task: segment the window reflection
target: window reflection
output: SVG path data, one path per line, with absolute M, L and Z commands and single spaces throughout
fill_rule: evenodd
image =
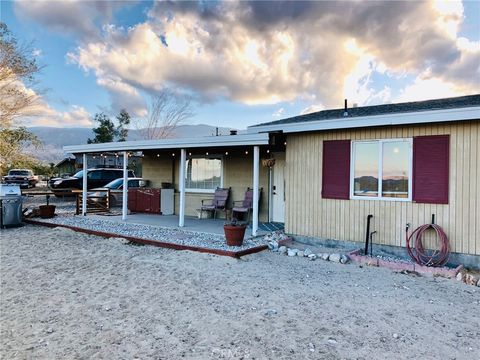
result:
M 378 142 L 362 142 L 354 144 L 354 196 L 378 197 L 378 182 Z
M 396 142 L 392 141 L 393 142 L 384 142 L 383 145 L 382 184 L 382 197 L 408 198 L 409 163 L 409 142 L 400 141 Z
M 221 186 L 221 159 L 217 158 L 192 158 L 186 160 L 186 181 L 185 185 L 187 189 L 210 190 Z

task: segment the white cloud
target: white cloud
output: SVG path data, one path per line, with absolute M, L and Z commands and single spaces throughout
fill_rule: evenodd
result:
M 325 107 L 323 105 L 315 104 L 317 105 L 313 104 L 315 105 L 311 105 L 306 108 L 303 109 L 300 113 L 300 115 L 303 115 L 311 113 L 320 111 L 325 110 Z
M 282 108 L 284 107 L 280 108 L 273 113 L 272 116 L 275 117 L 282 117 L 284 113 L 284 108 Z
M 342 107 L 344 97 L 360 105 L 391 100 L 393 86 L 374 84 L 375 75 L 387 76 L 391 82 L 410 76 L 420 78 L 400 96 L 407 98 L 407 92 L 418 93 L 424 81 L 441 83 L 445 94 L 479 92 L 480 88 L 476 75 L 480 75 L 478 59 L 480 55 L 479 44 L 458 37 L 458 30 L 464 18 L 462 3 L 432 0 L 419 2 L 348 2 L 347 8 L 344 3 L 323 1 L 315 2 L 255 2 L 239 1 L 217 2 L 156 2 L 149 12 L 147 20 L 127 29 L 108 23 L 115 8 L 114 2 L 62 1 L 55 5 L 35 2 L 19 2 L 16 7 L 46 26 L 61 30 L 72 29 L 82 35 L 79 45 L 67 58 L 83 69 L 94 73 L 98 84 L 109 92 L 113 111 L 125 106 L 133 115 L 143 116 L 147 108 L 141 94 L 154 92 L 169 86 L 198 94 L 206 100 L 226 99 L 246 104 L 273 104 L 281 102 L 310 99 L 329 107 Z

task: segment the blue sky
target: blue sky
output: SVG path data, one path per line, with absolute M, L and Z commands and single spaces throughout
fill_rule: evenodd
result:
M 380 2 L 253 2 L 191 2 L 169 3 L 144 1 L 120 2 L 69 1 L 15 2 L 1 1 L 1 19 L 21 42 L 32 43 L 40 63 L 45 65 L 37 87 L 44 90 L 40 99 L 39 116 L 24 119 L 27 126 L 91 127 L 91 118 L 94 113 L 104 111 L 113 116 L 123 106 L 140 121 L 146 116 L 149 97 L 167 86 L 196 97 L 195 114 L 187 123 L 200 123 L 241 129 L 256 123 L 265 122 L 325 108 L 341 107 L 346 96 L 351 104 L 365 105 L 462 95 L 480 92 L 480 1 L 446 2 L 433 1 L 384 3 Z

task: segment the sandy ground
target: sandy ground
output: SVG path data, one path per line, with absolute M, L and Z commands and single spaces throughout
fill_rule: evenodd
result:
M 60 229 L 51 229 L 29 225 L 22 228 L 2 230 L 0 234 L 1 265 L 1 308 L 0 358 L 5 359 L 255 359 L 480 359 L 480 289 L 450 280 L 399 274 L 380 268 L 369 268 L 288 257 L 268 252 L 248 256 L 240 260 L 206 254 L 176 251 L 146 246 L 127 245 L 118 240 L 95 237 Z

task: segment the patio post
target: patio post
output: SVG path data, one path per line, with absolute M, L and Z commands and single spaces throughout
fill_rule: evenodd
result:
M 185 207 L 185 177 L 186 155 L 186 149 L 181 149 L 181 158 L 180 165 L 179 184 L 180 196 L 179 223 L 179 227 L 184 227 Z
M 128 155 L 127 151 L 123 151 L 123 180 L 122 201 L 122 219 L 124 222 L 127 218 L 128 206 L 128 173 L 127 169 L 128 161 Z
M 87 168 L 88 170 L 87 163 L 87 155 L 85 152 L 83 155 L 83 168 L 82 189 L 82 215 L 86 217 L 87 209 Z
M 252 229 L 252 235 L 255 236 L 257 235 L 258 226 L 259 204 L 259 146 L 254 146 L 254 152 L 253 150 L 254 155 L 253 164 L 253 208 Z

